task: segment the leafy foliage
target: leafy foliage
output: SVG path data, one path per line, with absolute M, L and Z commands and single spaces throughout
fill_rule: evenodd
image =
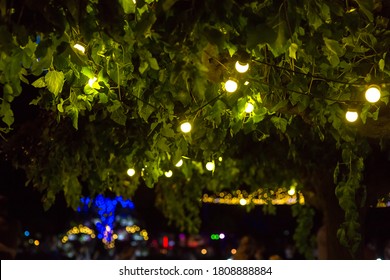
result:
M 325 141 L 332 144 L 332 155 L 337 157 L 336 194 L 345 213 L 345 222 L 339 230 L 340 241 L 354 250 L 358 243 L 357 194 L 360 190 L 367 146 L 358 144 L 366 141 L 359 133 L 359 127 L 344 123 L 344 115 L 347 105 L 362 104 L 361 121 L 376 120 L 381 106 L 365 103 L 358 94 L 370 83 L 383 84 L 390 74 L 387 52 L 390 41 L 385 6 L 376 5 L 379 1 L 298 1 L 268 0 L 262 2 L 248 0 L 236 1 L 140 0 L 134 1 L 74 0 L 42 2 L 27 0 L 22 7 L 9 0 L 1 8 L 0 35 L 0 82 L 3 89 L 0 101 L 0 134 L 9 141 L 3 143 L 3 149 L 12 156 L 16 165 L 24 169 L 34 186 L 44 192 L 44 204 L 50 206 L 59 192 L 63 191 L 69 205 L 75 207 L 80 196 L 85 190 L 93 195 L 107 191 L 130 197 L 142 182 L 158 192 L 158 203 L 169 218 L 183 228 L 194 230 L 200 225 L 195 215 L 199 212 L 198 199 L 202 192 L 244 187 L 253 188 L 274 188 L 304 181 L 308 170 L 317 168 L 302 161 L 296 147 L 317 150 L 310 143 Z M 23 123 L 15 113 L 14 99 L 20 95 L 39 110 L 38 117 Z M 242 52 L 251 57 L 250 72 L 243 74 L 234 73 L 234 64 Z M 239 81 L 239 90 L 234 93 L 225 93 L 223 85 L 230 76 Z M 193 130 L 188 134 L 183 134 L 178 127 L 185 119 L 192 122 Z M 218 163 L 214 172 L 205 171 L 204 164 L 211 159 Z M 253 113 L 244 112 L 247 101 L 255 105 Z M 131 167 L 137 170 L 135 177 L 127 177 L 126 170 Z M 85 46 L 85 53 L 73 47 L 76 42 Z M 173 178 L 164 178 L 164 172 L 173 170 Z M 174 166 L 182 158 L 185 164 L 180 169 Z M 31 87 L 40 93 L 30 95 Z M 384 97 L 389 91 L 383 86 Z

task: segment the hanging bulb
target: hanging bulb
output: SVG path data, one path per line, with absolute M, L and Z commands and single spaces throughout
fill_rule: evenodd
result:
M 215 167 L 215 166 L 214 162 L 207 162 L 206 165 L 206 169 L 209 171 L 214 171 Z
M 181 131 L 185 133 L 189 133 L 191 131 L 192 127 L 190 123 L 189 122 L 186 122 L 182 123 L 180 127 Z
M 78 43 L 77 43 L 72 47 L 74 48 L 81 52 L 81 53 L 85 54 L 85 47 L 82 45 Z
M 181 159 L 174 165 L 177 167 L 181 167 L 183 164 L 183 160 Z
M 248 102 L 246 105 L 245 110 L 246 113 L 250 113 L 253 112 L 254 108 L 254 105 L 253 104 Z
M 88 85 L 92 88 L 94 84 L 97 80 L 97 78 L 95 77 L 91 78 L 90 78 L 88 82 Z
M 355 122 L 358 118 L 358 114 L 356 110 L 349 109 L 346 113 L 345 118 L 346 116 L 347 121 L 351 122 Z
M 248 71 L 249 67 L 249 63 L 248 63 L 237 61 L 235 64 L 235 69 L 240 73 L 244 73 Z
M 226 91 L 231 93 L 236 91 L 238 87 L 238 86 L 237 82 L 231 79 L 227 80 L 229 81 L 226 81 L 225 85 L 225 89 Z
M 129 176 L 131 177 L 135 175 L 135 169 L 131 168 L 130 167 L 127 171 L 128 176 Z
M 365 93 L 365 97 L 368 102 L 373 103 L 377 102 L 380 98 L 381 95 L 379 86 L 375 85 L 371 85 L 366 91 Z

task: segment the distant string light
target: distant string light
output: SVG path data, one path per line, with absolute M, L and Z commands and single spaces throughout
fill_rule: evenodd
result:
M 185 122 L 181 124 L 180 128 L 183 133 L 189 133 L 191 131 L 192 127 L 190 123 L 189 122 Z

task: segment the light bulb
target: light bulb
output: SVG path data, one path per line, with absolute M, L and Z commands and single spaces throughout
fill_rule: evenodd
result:
M 246 85 L 249 85 L 249 81 L 245 81 L 244 84 L 244 85 L 248 86 Z
M 236 72 L 243 73 L 247 72 L 249 68 L 249 64 L 247 62 L 246 64 L 239 61 L 237 61 L 235 65 L 235 69 L 238 71 Z
M 181 159 L 174 165 L 177 167 L 181 167 L 183 164 L 183 160 Z
M 169 171 L 168 171 L 164 173 L 167 178 L 168 178 L 172 177 L 173 173 L 170 169 Z
M 128 176 L 129 176 L 131 177 L 135 175 L 135 169 L 131 168 L 130 167 L 127 171 Z
M 373 103 L 377 102 L 380 98 L 381 94 L 380 92 L 380 88 L 377 86 L 373 85 L 368 88 L 365 93 L 365 97 L 367 101 Z
M 215 165 L 214 162 L 207 162 L 206 165 L 206 169 L 209 171 L 213 171 L 215 169 Z
M 346 113 L 346 117 L 347 121 L 351 122 L 355 122 L 358 118 L 358 113 L 355 111 L 347 111 Z
M 73 47 L 78 50 L 82 53 L 84 54 L 85 52 L 85 47 L 77 43 L 73 46 Z
M 90 79 L 89 78 L 88 85 L 91 87 L 93 87 L 94 83 L 98 80 L 96 79 L 98 78 L 94 77 Z
M 192 127 L 190 123 L 188 122 L 184 122 L 186 123 L 182 123 L 180 127 L 182 132 L 187 133 L 191 131 Z
M 231 80 L 229 79 L 225 84 L 225 89 L 226 91 L 231 93 L 236 91 L 238 87 L 237 82 L 233 80 Z
M 239 202 L 241 206 L 242 205 L 243 206 L 247 204 L 247 203 L 246 199 L 242 198 L 241 198 Z
M 289 189 L 288 192 L 289 195 L 292 196 L 295 194 L 295 187 L 294 189 L 293 187 Z
M 254 108 L 254 105 L 253 104 L 248 102 L 246 105 L 245 110 L 246 113 L 250 113 L 253 112 Z

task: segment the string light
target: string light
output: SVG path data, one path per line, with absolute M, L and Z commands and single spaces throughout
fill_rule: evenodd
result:
M 173 173 L 170 169 L 169 171 L 168 171 L 164 173 L 167 178 L 168 178 L 172 177 Z
M 180 128 L 183 133 L 189 133 L 191 131 L 192 127 L 190 123 L 189 122 L 185 122 L 181 124 Z
M 349 109 L 346 113 L 346 115 L 345 116 L 348 122 L 355 122 L 358 118 L 358 114 L 355 110 Z
M 181 167 L 183 164 L 183 160 L 181 159 L 174 165 L 177 167 Z
M 231 79 L 230 78 L 227 82 L 226 80 L 225 86 L 225 90 L 230 93 L 232 93 L 236 91 L 238 87 L 238 86 L 237 82 Z
M 373 103 L 377 102 L 380 98 L 381 94 L 380 92 L 380 88 L 379 87 L 375 85 L 371 85 L 366 91 L 365 93 L 365 97 L 368 102 Z
M 215 167 L 215 166 L 214 162 L 207 162 L 206 165 L 206 169 L 209 171 L 214 171 Z
M 97 80 L 97 78 L 95 77 L 91 78 L 90 78 L 88 82 L 88 85 L 92 88 L 94 84 Z
M 248 102 L 246 105 L 245 110 L 246 113 L 250 113 L 253 112 L 254 108 L 254 105 L 253 104 Z
M 130 167 L 127 171 L 128 176 L 129 176 L 131 177 L 135 175 L 135 169 L 131 168 Z
M 85 47 L 82 45 L 78 43 L 76 43 L 73 47 L 82 53 L 85 54 Z
M 276 190 L 264 191 L 263 188 L 249 194 L 247 192 L 239 190 L 235 191 L 232 193 L 222 192 L 218 194 L 209 196 L 208 194 L 204 194 L 202 200 L 203 203 L 223 204 L 232 205 L 246 205 L 250 203 L 256 205 L 262 205 L 270 203 L 274 205 L 290 205 L 298 203 L 303 205 L 305 202 L 303 195 L 301 193 L 297 194 L 296 190 L 294 195 L 289 195 L 285 188 L 280 188 Z
M 245 63 L 238 61 L 235 64 L 235 69 L 240 73 L 244 73 L 248 71 L 249 67 L 249 63 Z

